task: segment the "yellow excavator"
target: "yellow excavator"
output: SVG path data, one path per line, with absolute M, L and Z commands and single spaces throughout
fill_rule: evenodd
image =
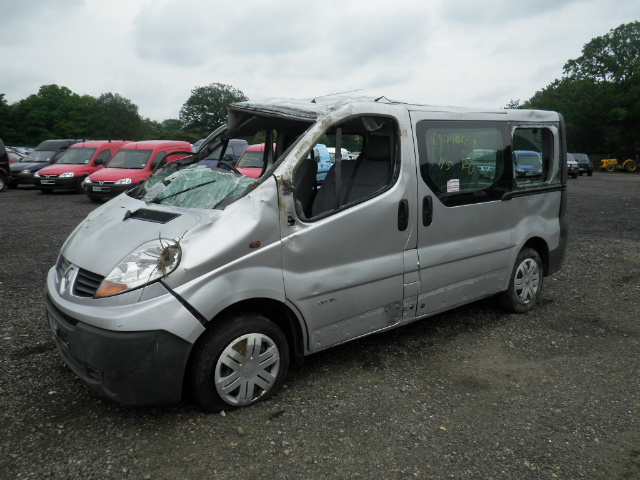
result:
M 601 160 L 600 169 L 601 171 L 612 172 L 618 170 L 627 172 L 631 173 L 639 171 L 639 165 L 632 159 L 628 159 L 621 161 L 616 158 L 607 158 Z

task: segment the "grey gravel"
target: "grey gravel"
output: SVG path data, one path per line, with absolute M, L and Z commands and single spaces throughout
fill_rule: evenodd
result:
M 284 390 L 271 400 L 248 409 L 206 415 L 189 403 L 163 408 L 122 407 L 96 395 L 76 378 L 58 356 L 46 324 L 42 299 L 45 276 L 66 236 L 95 205 L 81 195 L 61 192 L 46 196 L 28 186 L 0 194 L 0 476 L 4 479 L 371 479 L 639 479 L 640 467 L 640 175 L 598 173 L 569 180 L 571 233 L 564 269 L 546 280 L 541 304 L 533 311 L 519 316 L 499 311 L 490 299 L 382 334 L 373 336 L 309 357 L 304 366 L 291 372 Z

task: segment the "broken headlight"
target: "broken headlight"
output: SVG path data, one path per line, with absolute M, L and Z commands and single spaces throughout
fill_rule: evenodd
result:
M 145 285 L 165 277 L 175 270 L 181 259 L 181 247 L 176 241 L 164 239 L 158 239 L 146 243 L 136 249 L 120 262 L 116 266 L 103 280 L 95 296 L 102 297 L 122 293 Z

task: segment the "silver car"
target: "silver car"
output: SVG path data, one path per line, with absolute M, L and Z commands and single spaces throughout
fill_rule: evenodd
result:
M 244 406 L 269 398 L 281 387 L 290 365 L 313 353 L 370 334 L 401 326 L 491 295 L 508 310 L 522 313 L 534 307 L 540 296 L 544 278 L 560 269 L 566 249 L 566 152 L 561 115 L 548 111 L 455 109 L 360 97 L 324 97 L 315 99 L 244 102 L 230 105 L 227 125 L 209 136 L 195 155 L 168 164 L 145 183 L 97 208 L 69 236 L 48 275 L 45 300 L 49 324 L 61 355 L 73 371 L 96 391 L 121 403 L 139 405 L 178 403 L 185 392 L 207 412 Z M 259 136 L 276 149 L 263 149 L 261 178 L 247 178 L 232 170 L 212 168 L 197 164 L 213 152 L 223 152 L 229 139 Z M 357 160 L 337 160 L 320 186 L 316 182 L 317 167 L 312 150 L 321 141 L 336 149 L 363 146 Z M 538 151 L 542 165 L 535 177 L 517 177 L 512 151 Z M 491 169 L 475 163 L 478 151 L 491 160 Z

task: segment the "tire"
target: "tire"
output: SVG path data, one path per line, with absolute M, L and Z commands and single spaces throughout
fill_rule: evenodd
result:
M 6 190 L 7 186 L 7 181 L 5 175 L 4 176 L 1 172 L 0 174 L 0 192 Z
M 94 203 L 102 203 L 102 198 L 98 197 L 95 197 L 89 196 L 90 201 Z
M 84 189 L 82 187 L 83 182 L 86 177 L 87 176 L 84 176 L 80 178 L 78 183 L 75 189 L 76 193 L 85 193 Z
M 593 173 L 592 171 L 588 171 L 587 175 L 590 177 L 594 174 Z
M 222 322 L 204 333 L 194 348 L 186 374 L 187 387 L 192 399 L 199 407 L 208 412 L 214 412 L 248 406 L 267 399 L 277 392 L 281 387 L 287 374 L 289 363 L 289 346 L 283 332 L 271 321 L 261 315 L 239 315 Z M 254 348 L 253 352 L 246 352 L 249 347 Z
M 578 178 L 578 173 L 574 173 L 570 176 L 575 179 Z
M 51 194 L 53 191 L 53 189 L 49 189 L 43 188 L 39 190 L 44 194 Z
M 634 162 L 630 162 L 625 165 L 625 171 L 629 173 L 633 173 L 637 171 L 638 171 L 638 165 Z
M 606 167 L 606 171 L 609 172 L 615 172 L 616 168 L 616 166 L 614 165 L 609 165 Z
M 541 258 L 537 251 L 528 247 L 524 247 L 517 256 L 514 268 L 511 274 L 508 289 L 507 291 L 501 293 L 499 299 L 502 306 L 507 310 L 517 313 L 522 313 L 531 310 L 536 304 L 540 296 L 543 284 L 543 267 Z

